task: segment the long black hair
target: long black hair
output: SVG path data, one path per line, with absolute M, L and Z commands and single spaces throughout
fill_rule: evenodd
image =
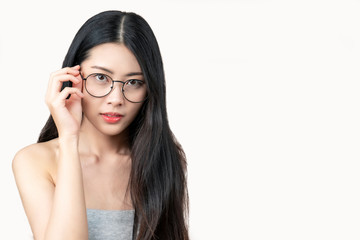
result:
M 124 44 L 135 56 L 141 68 L 147 83 L 147 98 L 137 116 L 129 127 L 132 165 L 129 182 L 130 195 L 135 209 L 135 215 L 133 233 L 134 238 L 144 240 L 161 239 L 184 240 L 189 239 L 187 218 L 188 214 L 188 197 L 186 181 L 186 160 L 184 152 L 171 131 L 169 126 L 166 108 L 166 101 L 165 80 L 162 60 L 159 47 L 154 34 L 147 22 L 140 16 L 134 13 L 115 11 L 105 11 L 94 16 L 84 23 L 76 35 L 63 62 L 63 67 L 71 67 L 84 61 L 89 55 L 89 51 L 99 44 L 112 42 Z M 51 114 L 40 134 L 38 142 L 43 142 L 59 137 L 56 127 Z

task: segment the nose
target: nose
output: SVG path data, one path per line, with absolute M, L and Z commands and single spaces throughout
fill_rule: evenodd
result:
M 122 90 L 122 83 L 120 82 L 115 82 L 113 86 L 113 88 L 110 93 L 107 97 L 108 104 L 116 105 L 120 105 L 124 103 L 125 100 L 124 97 Z

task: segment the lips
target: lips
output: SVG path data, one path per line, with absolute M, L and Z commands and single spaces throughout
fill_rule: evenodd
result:
M 115 112 L 107 112 L 105 113 L 101 113 L 102 118 L 107 122 L 110 123 L 116 123 L 121 120 L 121 118 L 124 116 L 120 114 Z

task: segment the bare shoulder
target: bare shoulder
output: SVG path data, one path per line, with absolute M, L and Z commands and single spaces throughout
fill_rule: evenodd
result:
M 17 174 L 35 174 L 33 173 L 39 174 L 44 177 L 48 177 L 52 181 L 53 175 L 56 171 L 56 158 L 58 146 L 58 142 L 56 138 L 47 142 L 40 143 L 36 143 L 25 147 L 17 152 L 12 162 L 12 167 L 15 177 L 17 177 Z
M 55 176 L 57 165 L 56 161 L 57 149 L 57 138 L 48 142 L 32 144 L 18 151 L 15 156 L 12 162 L 12 166 L 15 179 L 23 205 L 26 214 L 33 232 L 36 239 L 40 236 L 43 236 L 47 225 L 51 210 L 56 182 Z

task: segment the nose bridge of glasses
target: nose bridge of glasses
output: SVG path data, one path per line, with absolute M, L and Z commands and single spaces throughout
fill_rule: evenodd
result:
M 111 86 L 107 95 L 110 96 L 111 101 L 117 101 L 115 102 L 122 100 L 120 101 L 124 101 L 124 99 L 126 99 L 123 88 L 123 84 L 124 82 L 116 80 L 113 80 Z M 119 86 L 116 86 L 117 81 L 119 84 Z
M 116 80 L 112 80 L 113 83 L 111 88 L 114 89 L 115 87 L 115 83 L 120 83 L 121 90 L 123 93 L 124 89 L 124 87 L 123 89 L 125 82 L 124 81 Z

